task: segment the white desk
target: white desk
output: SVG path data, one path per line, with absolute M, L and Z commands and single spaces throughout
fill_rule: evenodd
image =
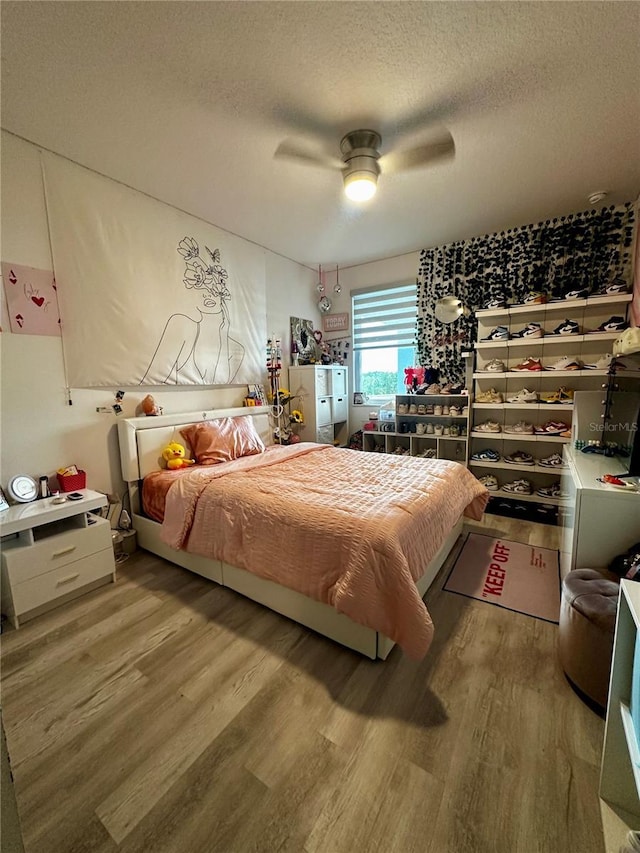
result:
M 104 583 L 115 581 L 115 565 L 109 521 L 88 512 L 107 505 L 106 495 L 84 488 L 82 500 L 54 504 L 52 497 L 11 507 L 0 514 L 0 533 L 2 540 L 1 582 L 2 586 L 2 611 L 17 629 L 20 623 Z
M 623 553 L 630 547 L 640 540 L 640 492 L 627 492 L 616 490 L 597 481 L 606 473 L 619 474 L 625 471 L 628 460 L 596 454 L 585 454 L 565 444 L 564 457 L 568 467 L 562 470 L 562 492 L 567 496 L 559 510 L 559 521 L 562 531 L 560 558 L 562 579 L 570 571 L 577 568 L 606 568 L 614 557 Z

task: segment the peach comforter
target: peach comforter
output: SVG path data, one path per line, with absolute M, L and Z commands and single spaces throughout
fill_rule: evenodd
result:
M 415 584 L 462 514 L 479 520 L 488 500 L 488 492 L 466 468 L 454 462 L 359 452 L 322 445 L 304 443 L 219 465 L 185 471 L 168 490 L 161 537 L 169 546 L 229 563 L 328 604 L 357 622 L 373 629 L 396 641 L 408 656 L 418 660 L 428 652 L 434 626 Z

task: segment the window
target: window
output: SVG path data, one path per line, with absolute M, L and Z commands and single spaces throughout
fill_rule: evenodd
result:
M 415 342 L 417 309 L 417 288 L 415 284 L 411 284 L 352 294 L 354 370 L 354 390 L 362 392 L 370 398 L 387 398 L 405 391 L 404 368 L 414 366 L 416 354 Z

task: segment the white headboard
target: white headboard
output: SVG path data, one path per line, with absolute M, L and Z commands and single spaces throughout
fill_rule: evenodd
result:
M 184 445 L 184 440 L 180 434 L 180 429 L 190 424 L 226 417 L 249 416 L 254 418 L 257 431 L 266 445 L 273 444 L 273 427 L 270 423 L 269 416 L 271 409 L 267 407 L 238 407 L 240 408 L 223 409 L 155 416 L 148 416 L 118 420 L 118 433 L 122 475 L 125 482 L 132 483 L 141 479 L 147 474 L 160 468 L 159 460 L 163 449 L 169 442 L 176 441 Z

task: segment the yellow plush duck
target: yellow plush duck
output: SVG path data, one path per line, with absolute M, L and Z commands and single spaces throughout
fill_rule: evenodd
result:
M 173 470 L 191 466 L 195 464 L 195 460 L 185 458 L 185 447 L 175 441 L 166 446 L 162 453 L 162 457 L 166 462 L 167 468 Z

